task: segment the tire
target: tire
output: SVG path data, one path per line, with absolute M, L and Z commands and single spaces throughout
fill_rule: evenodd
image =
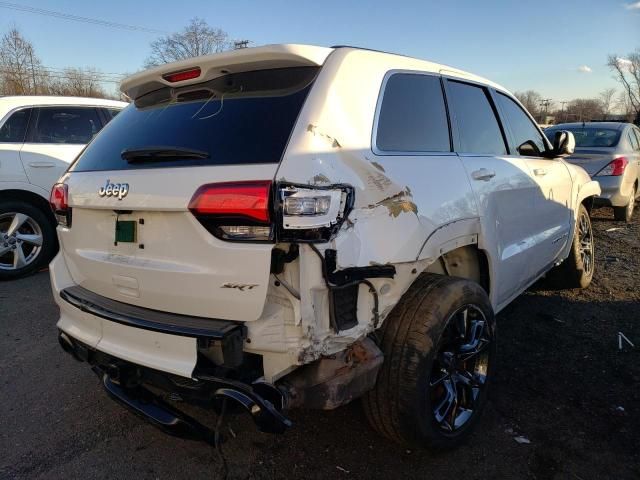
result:
M 48 264 L 55 254 L 58 248 L 55 226 L 50 218 L 39 208 L 29 203 L 17 200 L 2 200 L 0 204 L 0 280 L 8 280 L 18 278 L 35 272 Z M 22 251 L 22 256 L 18 253 Z
M 553 268 L 547 275 L 547 282 L 552 288 L 563 289 L 584 288 L 588 287 L 592 280 L 595 268 L 594 242 L 590 218 L 586 208 L 581 204 L 578 213 L 574 235 L 569 256 L 559 265 Z
M 487 391 L 495 357 L 495 317 L 489 300 L 484 290 L 476 283 L 463 279 L 433 274 L 423 274 L 412 285 L 385 321 L 381 329 L 380 342 L 385 357 L 375 387 L 363 397 L 364 412 L 373 428 L 387 438 L 405 446 L 422 446 L 434 448 L 451 448 L 460 444 L 469 434 L 475 426 L 486 403 Z M 472 368 L 474 373 L 465 376 L 461 372 L 465 366 Z M 452 397 L 446 397 L 453 390 L 458 403 L 454 405 Z M 465 324 L 465 337 L 459 334 Z M 467 315 L 463 324 L 462 317 L 466 309 Z M 473 409 L 469 411 L 464 411 L 463 405 Z
M 634 185 L 631 193 L 628 204 L 622 207 L 613 207 L 614 215 L 614 219 L 617 221 L 623 221 L 627 223 L 631 222 L 635 204 L 636 188 Z

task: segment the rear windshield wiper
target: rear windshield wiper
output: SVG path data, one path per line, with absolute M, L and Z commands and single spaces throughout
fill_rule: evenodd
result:
M 121 157 L 129 163 L 142 162 L 169 161 L 186 159 L 206 159 L 210 157 L 209 153 L 203 151 L 180 147 L 162 146 L 150 147 L 125 149 L 121 153 Z

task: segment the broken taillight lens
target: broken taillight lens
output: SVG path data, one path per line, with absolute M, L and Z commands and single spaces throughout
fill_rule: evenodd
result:
M 59 224 L 66 227 L 71 227 L 71 209 L 68 204 L 68 186 L 63 183 L 57 183 L 52 188 L 50 196 L 50 204 L 54 214 Z
M 596 176 L 621 176 L 624 172 L 628 163 L 627 157 L 622 156 L 616 158 L 596 174 Z
M 245 181 L 237 182 L 216 183 L 204 185 L 197 190 L 190 202 L 189 209 L 205 228 L 218 237 L 228 240 L 267 241 L 272 240 L 272 233 L 270 205 L 271 195 L 271 181 Z

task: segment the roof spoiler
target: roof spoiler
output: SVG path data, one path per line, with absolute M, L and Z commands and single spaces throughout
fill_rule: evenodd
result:
M 181 86 L 203 82 L 231 73 L 265 69 L 306 66 L 321 66 L 333 49 L 323 47 L 289 44 L 282 44 L 240 49 L 187 59 L 155 67 L 135 74 L 123 80 L 119 89 L 132 100 L 134 100 L 150 92 L 166 86 Z M 184 79 L 174 80 L 182 77 L 174 75 L 184 72 L 193 72 L 199 70 L 199 75 L 184 75 Z

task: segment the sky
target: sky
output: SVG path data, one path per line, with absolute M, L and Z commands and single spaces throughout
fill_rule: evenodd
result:
M 53 68 L 74 67 L 95 67 L 107 73 L 130 73 L 140 70 L 149 52 L 149 44 L 160 35 L 143 31 L 132 31 L 66 20 L 4 8 L 8 4 L 17 4 L 168 32 L 179 31 L 195 16 L 226 31 L 234 39 L 250 39 L 253 46 L 275 43 L 305 43 L 325 46 L 352 45 L 399 53 L 450 65 L 488 78 L 513 91 L 533 89 L 557 102 L 580 97 L 596 97 L 601 90 L 618 86 L 606 65 L 608 54 L 624 55 L 640 47 L 640 0 L 538 0 L 534 1 L 470 0 L 433 1 L 429 0 L 341 0 L 256 1 L 180 0 L 117 0 L 101 1 L 55 0 L 14 0 L 0 3 L 0 34 L 15 26 L 34 44 L 35 51 L 44 66 Z

